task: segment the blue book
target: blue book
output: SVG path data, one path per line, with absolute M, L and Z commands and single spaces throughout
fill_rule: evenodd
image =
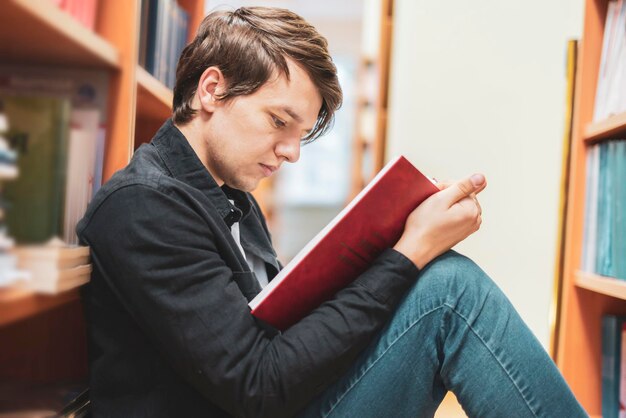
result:
M 622 353 L 622 331 L 626 318 L 620 316 L 606 315 L 602 317 L 602 418 L 618 418 L 620 407 L 620 388 Z
M 611 142 L 602 142 L 600 146 L 599 171 L 598 197 L 597 230 L 597 245 L 596 272 L 601 275 L 606 276 L 611 276 L 612 269 L 610 264 L 611 260 L 610 254 L 611 242 L 611 214 L 612 210 L 610 202 L 612 201 L 611 196 L 612 191 L 610 169 L 609 171 Z
M 615 147 L 614 158 L 615 162 L 614 183 L 613 210 L 612 257 L 615 275 L 618 278 L 626 280 L 626 180 L 626 140 L 615 141 Z
M 156 55 L 157 33 L 157 27 L 159 7 L 161 1 L 157 0 L 141 0 L 148 3 L 146 7 L 148 15 L 146 20 L 147 24 L 146 38 L 145 42 L 146 46 L 145 59 L 145 70 L 154 76 L 156 67 Z

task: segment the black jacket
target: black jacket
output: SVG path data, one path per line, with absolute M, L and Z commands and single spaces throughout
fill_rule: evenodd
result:
M 264 258 L 270 278 L 280 269 L 262 215 L 252 196 L 236 190 L 219 187 L 202 164 L 185 138 L 171 121 L 167 121 L 149 144 L 140 147 L 127 167 L 113 176 L 95 196 L 77 230 L 82 243 L 90 246 L 94 269 L 91 282 L 84 291 L 90 347 L 90 380 L 93 416 L 130 417 L 268 417 L 291 416 L 345 371 L 359 353 L 382 328 L 399 300 L 418 273 L 416 266 L 398 252 L 388 249 L 354 282 L 293 327 L 281 333 L 255 319 L 250 313 L 247 304 L 261 289 L 235 243 L 229 229 L 233 222 L 240 221 L 242 247 Z M 227 195 L 238 200 L 238 209 L 230 204 Z

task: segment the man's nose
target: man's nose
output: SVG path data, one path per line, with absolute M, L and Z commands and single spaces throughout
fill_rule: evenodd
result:
M 300 158 L 300 153 L 301 141 L 299 137 L 294 136 L 285 139 L 279 142 L 276 147 L 276 154 L 280 157 L 284 157 L 285 160 L 291 163 L 295 163 Z

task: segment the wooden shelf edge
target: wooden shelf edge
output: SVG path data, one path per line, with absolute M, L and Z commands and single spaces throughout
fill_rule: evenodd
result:
M 111 67 L 118 68 L 121 66 L 119 50 L 106 40 L 88 28 L 84 26 L 70 15 L 57 7 L 53 2 L 49 1 L 23 0 L 10 0 L 13 4 L 12 8 L 18 8 L 65 38 L 70 39 L 77 46 L 83 49 L 93 56 L 94 60 Z M 2 6 L 8 8 L 9 4 Z
M 588 142 L 607 138 L 622 131 L 624 137 L 626 137 L 626 112 L 624 112 L 612 116 L 602 121 L 586 124 L 584 140 Z
M 614 278 L 597 275 L 580 271 L 576 271 L 576 286 L 582 288 L 593 291 L 597 293 L 613 297 L 624 300 L 626 300 L 626 280 L 622 280 Z
M 28 290 L 6 288 L 0 290 L 0 327 L 10 325 L 21 320 L 29 318 L 46 311 L 79 299 L 80 298 L 79 289 L 75 288 L 55 295 L 47 295 L 37 294 Z
M 139 117 L 146 117 L 152 119 L 158 119 L 163 120 L 171 115 L 171 108 L 173 100 L 173 92 L 162 83 L 144 69 L 139 64 L 136 68 L 136 76 L 138 88 L 137 113 Z

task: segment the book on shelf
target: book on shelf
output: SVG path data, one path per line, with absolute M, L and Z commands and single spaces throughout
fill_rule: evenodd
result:
M 300 251 L 294 258 L 250 303 L 252 314 L 279 329 L 285 329 L 298 321 L 360 275 L 383 250 L 394 245 L 401 235 L 408 215 L 421 203 L 440 189 L 430 179 L 425 176 L 405 158 L 401 156 L 389 162 L 378 174 L 319 234 Z
M 626 140 L 609 140 L 596 144 L 590 145 L 587 151 L 587 162 L 584 228 L 581 269 L 586 272 L 626 280 L 626 182 L 622 179 L 626 178 Z
M 603 315 L 601 325 L 602 333 L 602 418 L 622 418 L 626 417 L 626 317 L 613 315 Z
M 29 224 L 24 212 L 13 208 L 9 226 L 17 230 L 13 233 L 20 243 L 42 242 L 54 236 L 62 237 L 68 244 L 77 244 L 78 240 L 74 231 L 75 226 L 101 182 L 105 143 L 108 87 L 108 76 L 104 71 L 48 68 L 44 71 L 38 68 L 2 65 L 0 69 L 0 101 L 9 102 L 13 107 L 7 113 L 8 119 L 25 117 L 15 113 L 14 102 L 19 100 L 42 101 L 62 101 L 70 106 L 69 114 L 55 122 L 58 132 L 54 141 L 47 141 L 49 150 L 58 154 L 55 176 L 44 166 L 41 173 L 35 170 L 21 170 L 24 174 L 17 182 L 9 187 L 11 193 L 19 195 L 18 207 L 28 207 L 30 211 L 39 213 L 39 219 L 47 213 L 57 220 L 54 227 L 42 228 L 42 224 L 33 224 L 28 232 L 22 232 L 24 224 Z M 61 202 L 33 205 L 37 200 L 32 191 L 45 185 L 41 182 L 44 177 L 52 179 L 54 188 L 62 198 Z M 28 133 L 28 129 L 38 129 L 36 124 L 17 132 L 19 125 L 24 127 L 29 124 L 25 119 L 12 128 L 11 138 L 14 147 L 19 147 L 20 137 Z M 21 154 L 18 149 L 19 160 L 18 167 L 29 164 L 30 159 L 42 158 L 42 154 L 34 158 L 30 149 Z M 29 183 L 30 189 L 24 186 Z
M 71 114 L 67 162 L 66 166 L 68 172 L 65 189 L 66 191 L 64 217 L 64 226 L 63 237 L 66 243 L 77 245 L 78 239 L 75 230 L 76 225 L 85 212 L 93 192 L 94 172 L 95 168 L 99 126 L 99 111 L 95 109 L 74 109 Z
M 600 121 L 620 112 L 626 112 L 626 0 L 613 0 L 608 2 L 607 12 L 604 29 L 600 66 L 598 76 L 593 121 Z
M 7 211 L 6 218 L 10 233 L 19 241 L 28 242 L 42 242 L 50 238 L 62 234 L 62 214 L 65 196 L 64 189 L 66 177 L 65 160 L 67 141 L 67 130 L 70 114 L 70 103 L 68 99 L 52 97 L 1 96 L 10 124 L 9 138 L 18 153 L 18 168 L 21 174 L 17 179 L 7 184 L 4 188 L 3 194 L 12 207 Z
M 17 154 L 14 150 L 10 149 L 8 141 L 5 136 L 9 129 L 9 122 L 4 108 L 4 104 L 0 100 L 0 287 L 4 287 L 29 278 L 28 273 L 17 269 L 17 258 L 8 252 L 14 247 L 14 239 L 8 235 L 6 224 L 6 212 L 9 206 L 2 194 L 3 190 L 3 183 L 16 178 L 18 174 L 17 163 Z
M 86 27 L 92 30 L 95 30 L 96 18 L 98 7 L 98 0 L 51 0 L 62 10 L 69 14 Z
M 58 239 L 54 239 L 44 245 L 16 246 L 12 253 L 17 257 L 17 268 L 30 273 L 30 280 L 21 283 L 21 287 L 41 293 L 56 293 L 88 283 L 92 269 L 89 257 L 89 247 L 68 245 Z
M 178 59 L 187 42 L 189 19 L 188 13 L 173 0 L 143 0 L 142 5 L 140 22 L 139 65 L 168 87 L 173 88 L 175 81 L 175 70 Z

